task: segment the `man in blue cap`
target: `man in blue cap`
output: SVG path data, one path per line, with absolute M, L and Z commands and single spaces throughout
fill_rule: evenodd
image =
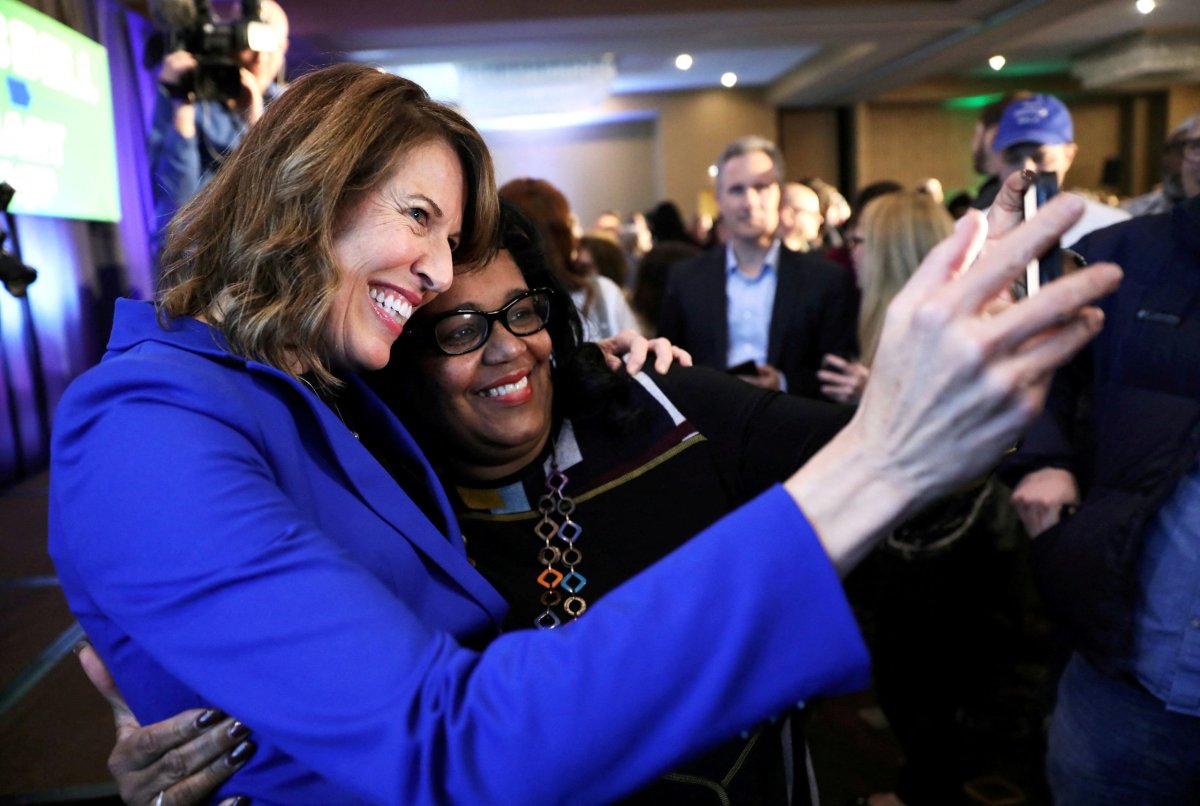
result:
M 1026 169 L 1056 174 L 1059 188 L 1064 188 L 1065 178 L 1079 148 L 1074 141 L 1073 122 L 1067 107 L 1054 95 L 1036 94 L 1014 101 L 1004 109 L 991 148 L 1002 156 L 1001 184 L 1013 172 Z M 1070 246 L 1090 232 L 1130 218 L 1127 212 L 1088 200 L 1084 216 L 1060 239 L 1063 246 Z
M 1168 213 L 1144 216 L 1089 234 L 1074 247 L 1088 262 L 1113 261 L 1126 271 L 1121 288 L 1100 304 L 1105 314 L 1104 333 L 1055 376 L 1043 415 L 1035 422 L 1004 472 L 1015 485 L 1012 502 L 1031 536 L 1033 572 L 1047 609 L 1073 652 L 1061 678 L 1048 738 L 1047 776 L 1057 806 L 1171 806 L 1200 803 L 1200 263 L 1200 116 L 1195 116 L 1180 143 L 1184 199 Z

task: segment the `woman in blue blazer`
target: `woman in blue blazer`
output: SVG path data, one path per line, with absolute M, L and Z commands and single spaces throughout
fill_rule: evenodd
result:
M 59 409 L 52 460 L 51 547 L 69 603 L 143 721 L 211 703 L 253 725 L 260 748 L 235 787 L 258 803 L 602 802 L 619 797 L 679 762 L 812 696 L 862 685 L 866 659 L 838 585 L 837 572 L 853 565 L 888 524 L 985 467 L 1036 409 L 1048 372 L 1091 337 L 1099 323 L 1086 304 L 1118 281 L 1113 267 L 1093 267 L 1000 317 L 983 318 L 981 306 L 1078 213 L 1069 200 L 1048 209 L 1021 244 L 1011 237 L 980 260 L 966 281 L 950 282 L 983 235 L 974 219 L 932 258 L 892 311 L 874 379 L 853 422 L 803 469 L 609 595 L 569 629 L 496 635 L 504 604 L 468 563 L 453 513 L 414 440 L 354 374 L 381 367 L 413 309 L 449 285 L 453 262 L 480 263 L 493 245 L 496 210 L 490 159 L 474 128 L 410 82 L 364 67 L 339 65 L 295 82 L 174 225 L 166 252 L 167 273 L 157 305 L 122 303 L 105 360 L 74 383 Z

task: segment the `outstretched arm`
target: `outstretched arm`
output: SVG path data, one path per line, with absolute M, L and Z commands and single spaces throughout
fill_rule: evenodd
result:
M 1083 213 L 1083 200 L 1063 195 L 1048 204 L 1036 218 L 985 243 L 987 231 L 981 214 L 970 212 L 953 236 L 935 248 L 889 307 L 871 381 L 851 425 L 784 485 L 815 527 L 835 565 L 844 570 L 855 565 L 886 527 L 990 467 L 1042 409 L 1053 371 L 1067 361 L 1099 331 L 1103 316 L 1091 303 L 1116 289 L 1122 274 L 1113 264 L 1097 264 L 1048 285 L 1040 293 L 993 315 L 984 309 L 1023 271 L 1027 262 L 1060 236 Z

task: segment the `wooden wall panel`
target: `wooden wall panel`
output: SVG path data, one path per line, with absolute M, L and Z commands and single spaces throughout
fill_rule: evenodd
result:
M 860 187 L 881 180 L 893 180 L 914 189 L 921 180 L 930 177 L 939 179 L 948 195 L 963 189 L 974 189 L 982 179 L 972 171 L 970 147 L 977 115 L 977 110 L 948 109 L 939 103 L 869 104 L 865 115 L 859 115 L 860 161 L 858 171 Z
M 779 145 L 783 153 L 787 169 L 787 180 L 793 180 L 808 177 L 818 177 L 834 185 L 839 185 L 841 181 L 839 174 L 839 147 L 836 109 L 793 109 L 781 110 L 779 118 Z

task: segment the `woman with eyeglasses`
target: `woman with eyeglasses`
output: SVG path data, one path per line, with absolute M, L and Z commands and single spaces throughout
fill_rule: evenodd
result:
M 604 587 L 602 563 L 591 569 L 574 462 L 588 447 L 539 428 L 521 409 L 547 392 L 537 360 L 446 380 L 459 398 L 435 411 L 417 397 L 415 429 L 444 418 L 462 441 L 481 405 L 498 408 L 511 442 L 477 445 L 478 491 L 529 465 L 551 442 L 530 563 L 523 577 L 562 624 L 554 629 L 504 631 L 504 598 L 473 566 L 458 518 L 417 441 L 357 375 L 382 369 L 411 318 L 451 285 L 453 264 L 485 265 L 494 251 L 497 212 L 487 151 L 473 127 L 410 82 L 367 67 L 344 65 L 308 74 L 278 100 L 209 185 L 180 214 L 165 251 L 170 269 L 157 306 L 122 304 L 106 359 L 75 382 L 58 410 L 52 455 L 51 548 L 68 601 L 143 722 L 209 705 L 252 725 L 258 751 L 221 792 L 241 792 L 257 803 L 364 803 L 607 802 L 625 796 L 686 761 L 789 710 L 797 701 L 863 684 L 866 657 L 837 582 L 889 525 L 988 465 L 1039 408 L 1049 373 L 1095 334 L 1100 321 L 1088 304 L 1120 281 L 1115 267 L 1099 265 L 1075 273 L 999 317 L 981 318 L 981 308 L 1080 212 L 1075 199 L 1051 202 L 1035 221 L 1005 235 L 958 280 L 986 236 L 976 217 L 933 254 L 890 310 L 877 375 L 852 421 L 795 473 L 595 601 L 588 586 Z M 532 296 L 528 309 L 514 304 L 473 356 L 526 341 L 503 324 L 538 311 Z M 455 306 L 495 313 L 527 290 L 510 274 L 502 299 L 480 297 Z M 650 423 L 628 423 L 683 441 L 668 406 Z M 513 505 L 495 490 L 471 507 L 490 514 Z M 172 803 L 164 789 L 142 802 Z M 604 398 L 588 391 L 580 409 Z
M 611 369 L 595 345 L 581 343 L 581 318 L 548 263 L 534 227 L 516 208 L 501 202 L 501 248 L 496 258 L 481 268 L 460 273 L 451 288 L 416 313 L 398 342 L 388 367 L 367 377 L 368 383 L 410 425 L 444 484 L 462 529 L 468 558 L 509 604 L 504 630 L 555 629 L 585 615 L 591 604 L 799 466 L 846 423 L 845 409 L 793 396 L 769 394 L 716 371 L 675 367 L 665 375 L 649 371 L 632 376 Z M 734 804 L 806 803 L 805 749 L 797 716 L 784 713 L 676 769 L 632 797 L 632 803 L 709 803 L 717 797 Z M 129 735 L 120 751 L 126 755 L 149 734 L 164 751 L 171 746 L 165 729 Z M 789 802 L 788 790 L 805 794 Z

